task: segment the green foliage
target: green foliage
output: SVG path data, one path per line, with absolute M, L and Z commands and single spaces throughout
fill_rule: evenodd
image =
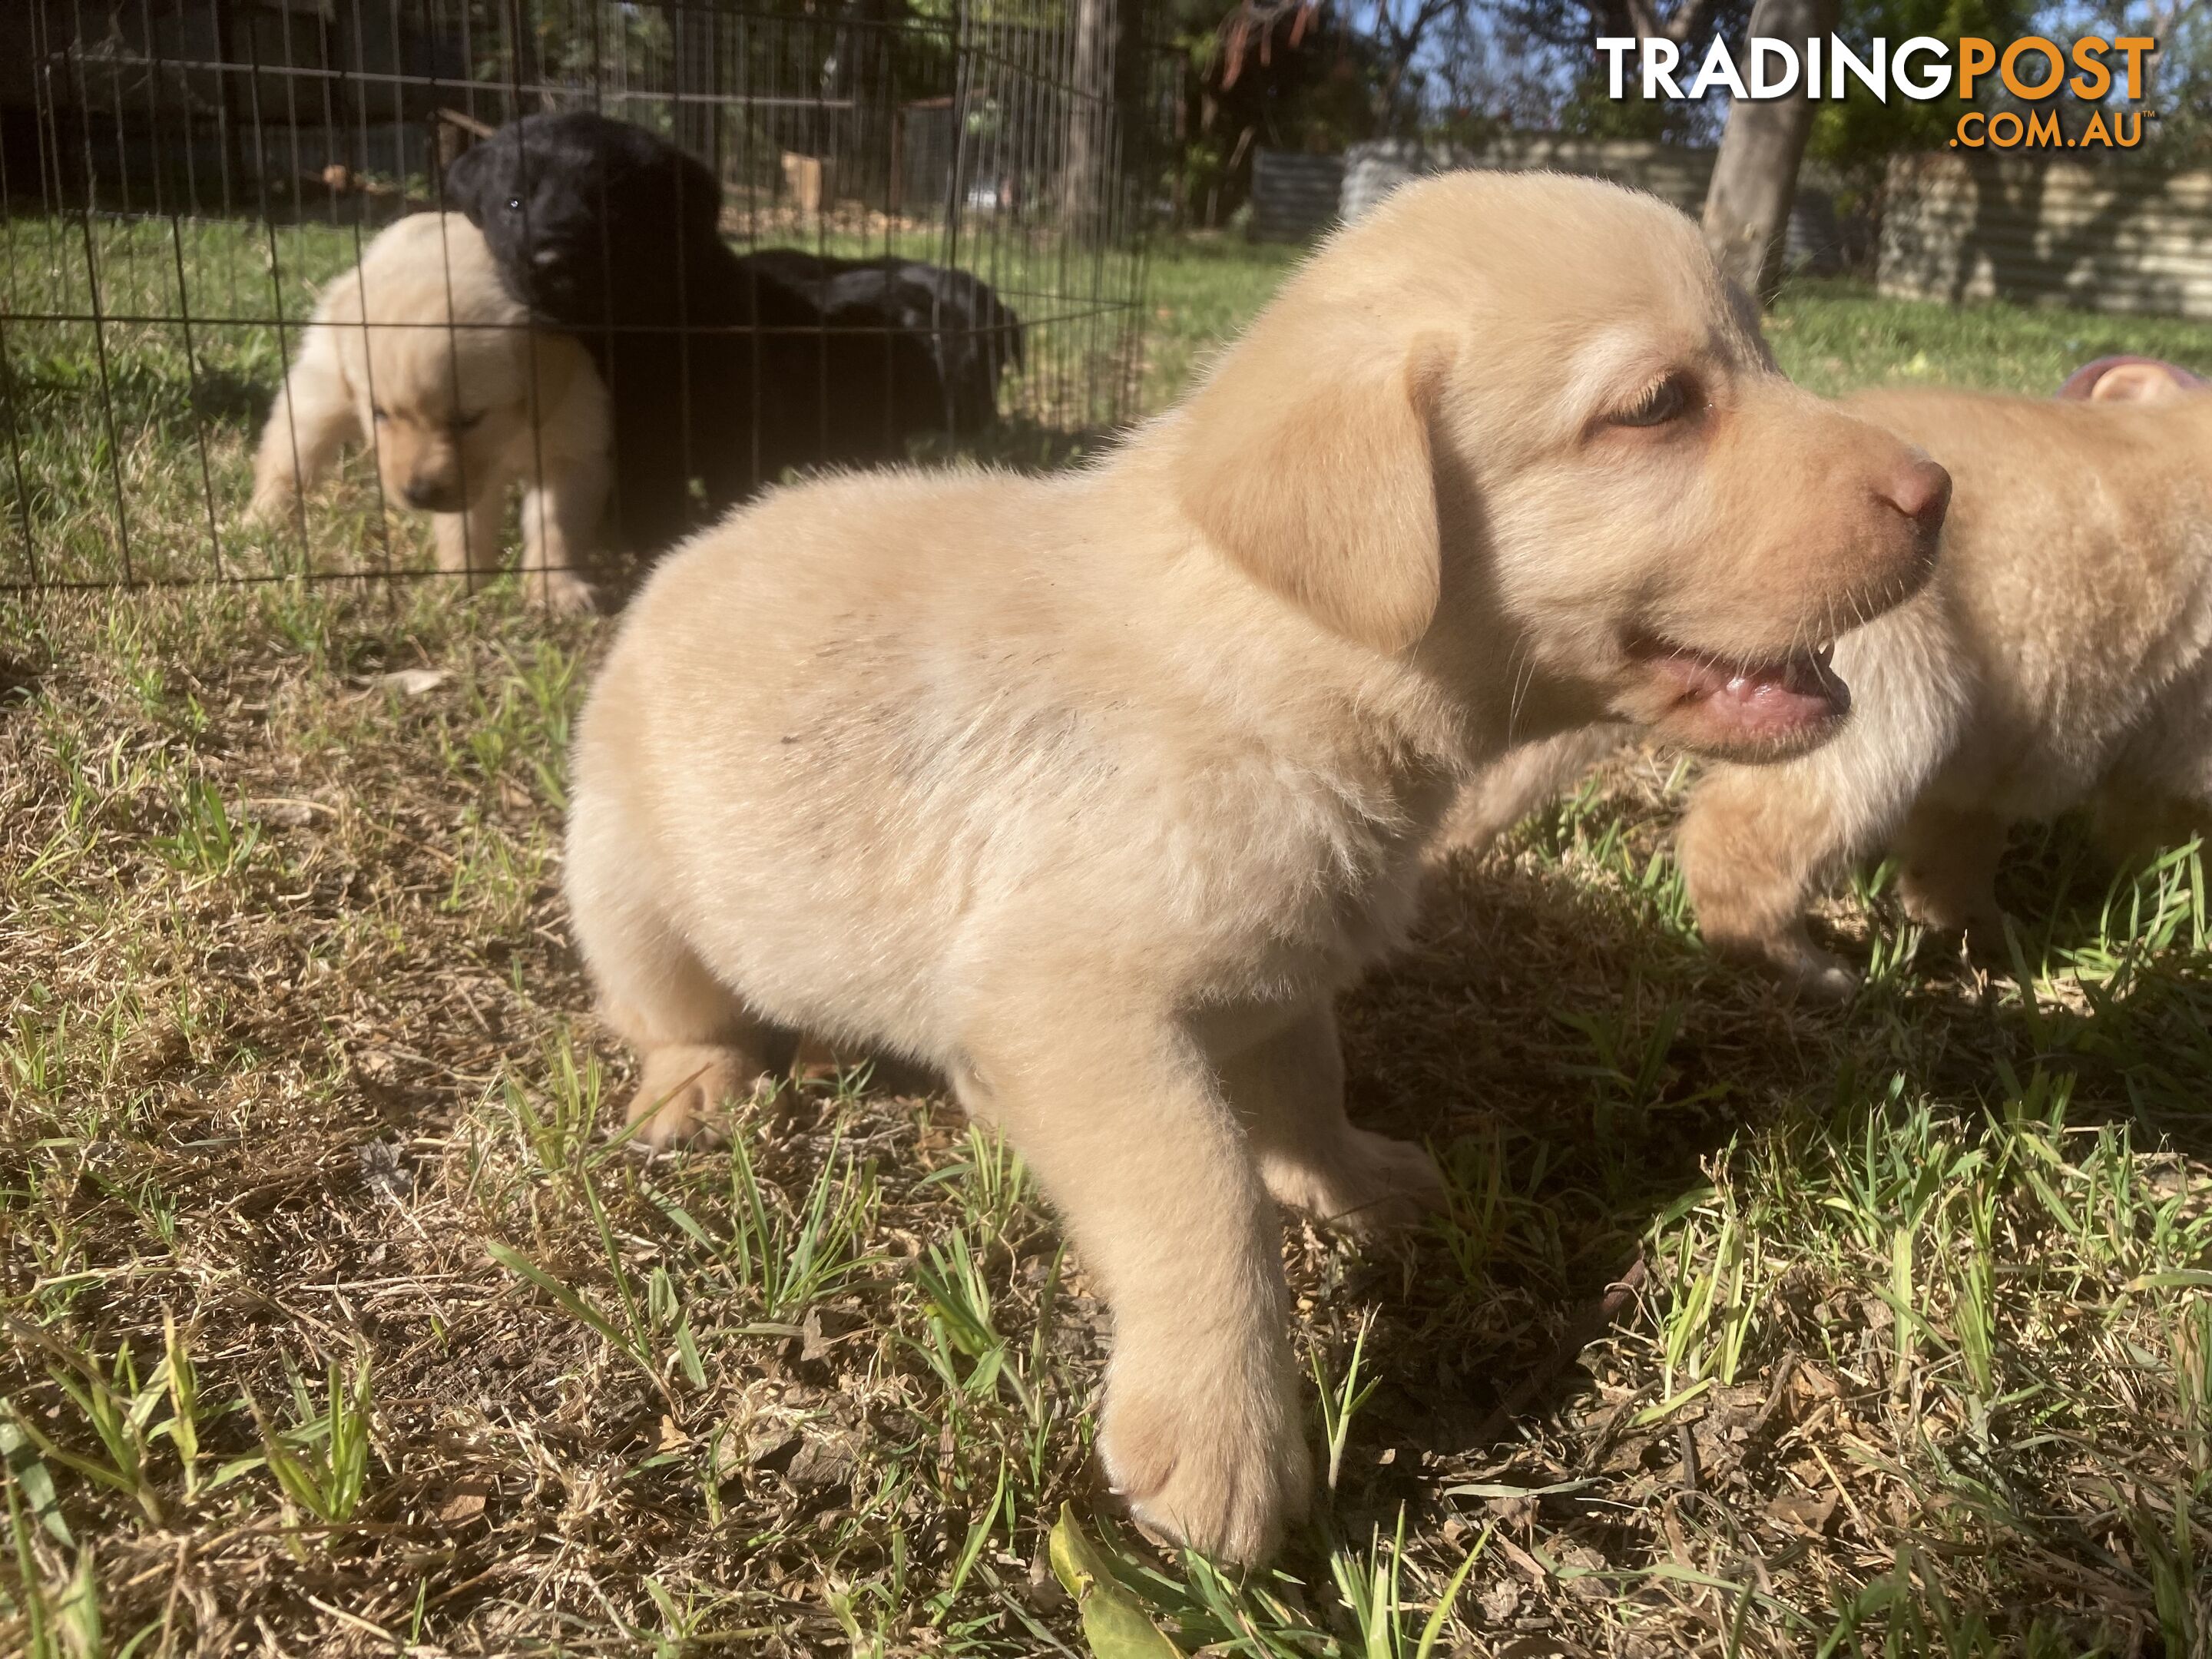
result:
M 319 1404 L 296 1371 L 289 1378 L 293 1410 L 291 1423 L 279 1427 L 249 1392 L 246 1399 L 263 1446 L 263 1459 L 289 1504 L 325 1526 L 340 1526 L 352 1520 L 366 1492 L 373 1422 L 371 1363 L 367 1351 L 357 1352 L 349 1370 L 343 1370 L 334 1357 L 328 1364 L 325 1395 Z
M 1971 106 L 1952 94 L 1929 102 L 1916 101 L 1893 92 L 1885 103 L 1847 74 L 1845 99 L 1819 105 L 1808 148 L 1808 157 L 1835 169 L 1852 191 L 1863 193 L 1877 187 L 1887 158 L 1895 154 L 1943 149 L 1950 140 L 1959 116 L 1969 106 L 1989 107 L 1985 88 Z M 1953 47 L 1949 61 L 1957 62 L 1957 42 L 1966 35 L 2002 42 L 2028 31 L 2034 9 L 2022 0 L 1847 0 L 1838 32 L 1863 61 L 1869 61 L 1873 39 L 1887 39 L 1892 50 L 1915 35 L 1932 37 Z

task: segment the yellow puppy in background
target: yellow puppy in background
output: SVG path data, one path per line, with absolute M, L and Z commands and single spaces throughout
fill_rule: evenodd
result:
M 1849 995 L 1857 975 L 1810 938 L 1805 911 L 1821 887 L 1865 856 L 1894 851 L 1900 901 L 1913 921 L 1990 948 L 2003 942 L 1993 881 L 2011 824 L 2092 805 L 2100 837 L 2116 855 L 2136 856 L 2212 828 L 2212 501 L 2203 479 L 2212 454 L 2212 388 L 2191 373 L 2143 359 L 2094 363 L 2070 380 L 2059 401 L 1961 391 L 1896 389 L 1863 393 L 1843 406 L 1925 447 L 1950 470 L 1957 485 L 1936 577 L 1919 596 L 1839 642 L 1835 661 L 1855 689 L 1855 713 L 1842 736 L 1817 752 L 1773 768 L 1710 765 L 1692 791 L 1675 847 L 1702 933 L 1717 949 L 1770 965 L 1801 988 L 1822 996 Z M 1565 789 L 1633 734 L 1618 725 L 1528 744 L 1502 757 L 1461 793 L 1431 856 L 1474 850 Z
M 1003 1132 L 1033 1168 L 1113 1308 L 1115 1332 L 1099 1443 L 1108 1474 L 1140 1518 L 1206 1551 L 1251 1559 L 1269 1551 L 1310 1486 L 1273 1200 L 1359 1231 L 1407 1220 L 1442 1193 L 1428 1155 L 1348 1123 L 1332 1000 L 1401 936 L 1417 903 L 1419 854 L 1460 779 L 1522 732 L 1625 716 L 1711 753 L 1795 754 L 1833 732 L 1845 697 L 1820 647 L 1832 629 L 1910 593 L 1927 573 L 1948 482 L 1924 457 L 1787 384 L 1686 218 L 1654 199 L 1585 179 L 1463 173 L 1408 186 L 1297 272 L 1195 393 L 1091 470 L 1045 478 L 972 471 L 842 477 L 778 491 L 668 557 L 632 605 L 580 724 L 565 872 L 575 932 L 609 1022 L 641 1054 L 633 1117 L 649 1142 L 708 1131 L 804 1032 L 939 1067 L 969 1113 Z
M 482 234 L 461 214 L 420 214 L 399 220 L 374 239 L 358 266 L 325 288 L 259 441 L 251 515 L 266 521 L 283 517 L 350 442 L 372 442 L 386 498 L 434 514 L 439 568 L 477 579 L 500 568 L 500 533 L 509 485 L 523 483 L 524 572 L 539 578 L 532 590 L 562 609 L 589 603 L 586 570 L 607 492 L 611 432 L 607 394 L 584 349 L 566 336 L 532 331 L 526 309 L 506 292 Z
M 1810 940 L 1803 914 L 1819 884 L 1858 857 L 1893 849 L 1900 901 L 1916 922 L 2002 943 L 1993 879 L 2011 824 L 2092 805 L 2114 851 L 2134 854 L 2212 822 L 2212 391 L 2186 372 L 2142 360 L 2113 360 L 2076 375 L 2062 400 L 1931 390 L 1869 392 L 1844 406 L 1928 449 L 1952 471 L 1958 489 L 1936 578 L 1921 596 L 1843 641 L 1837 659 L 1857 692 L 1857 711 L 1844 736 L 1817 755 L 1767 770 L 1714 767 L 1697 787 L 1678 837 L 1679 855 L 1705 936 L 1718 947 L 1766 960 L 1812 990 L 1840 995 L 1856 981 L 1847 966 Z

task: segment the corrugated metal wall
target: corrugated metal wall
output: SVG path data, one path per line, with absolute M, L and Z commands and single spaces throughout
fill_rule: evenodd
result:
M 1386 140 L 1356 144 L 1347 149 L 1341 212 L 1346 220 L 1357 219 L 1397 185 L 1427 173 L 1459 168 L 1522 171 L 1544 169 L 1605 178 L 1658 195 L 1694 217 L 1700 215 L 1715 157 L 1712 149 L 1666 145 L 1650 142 L 1577 140 L 1530 135 L 1507 137 L 1478 148 Z
M 1650 192 L 1674 205 L 1694 221 L 1701 217 L 1715 159 L 1714 149 L 1643 141 L 1599 141 L 1517 134 L 1480 147 L 1440 146 L 1407 141 L 1379 141 L 1353 145 L 1346 150 L 1340 216 L 1347 222 L 1363 215 L 1390 191 L 1416 177 L 1458 167 L 1510 171 L 1547 170 L 1605 179 Z M 1790 270 L 1832 271 L 1846 265 L 1846 228 L 1838 222 L 1834 180 L 1809 167 L 1805 170 L 1787 228 L 1784 263 Z
M 1879 290 L 1892 296 L 1949 301 L 1992 299 L 2071 305 L 2108 313 L 2161 314 L 2212 320 L 2212 172 L 2156 174 L 2081 164 L 1935 155 L 1895 158 L 1888 170 L 1879 264 Z
M 1255 240 L 1301 242 L 1313 240 L 1335 223 L 1345 171 L 1345 157 L 1336 155 L 1317 155 L 1261 149 L 1254 153 L 1250 235 Z

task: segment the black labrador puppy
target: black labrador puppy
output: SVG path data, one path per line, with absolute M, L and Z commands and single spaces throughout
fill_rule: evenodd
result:
M 615 441 L 612 510 L 620 542 L 645 555 L 678 540 L 696 520 L 690 483 L 700 479 L 711 507 L 743 499 L 763 475 L 757 442 L 763 422 L 756 331 L 764 312 L 796 328 L 813 320 L 812 302 L 780 285 L 763 295 L 720 239 L 720 185 L 701 162 L 640 128 L 586 112 L 527 116 L 457 158 L 446 174 L 447 201 L 483 230 L 507 284 L 538 321 L 572 333 L 588 348 L 611 391 Z
M 787 248 L 768 248 L 744 256 L 745 264 L 815 300 L 834 326 L 862 327 L 877 319 L 926 344 L 933 386 L 909 370 L 914 384 L 902 384 L 903 397 L 921 429 L 974 434 L 996 420 L 998 387 L 1006 368 L 1024 365 L 1023 327 L 1018 317 L 988 285 L 965 270 L 890 256 L 857 261 Z
M 704 164 L 644 129 L 587 112 L 523 117 L 457 159 L 446 175 L 447 200 L 483 229 L 510 288 L 540 322 L 574 334 L 592 351 L 610 388 L 615 431 L 613 507 L 619 541 L 643 556 L 661 550 L 701 518 L 690 484 L 700 481 L 708 512 L 720 512 L 789 468 L 903 459 L 914 417 L 898 401 L 922 347 L 893 343 L 890 319 L 863 306 L 830 318 L 821 298 L 740 259 L 720 236 L 720 185 Z

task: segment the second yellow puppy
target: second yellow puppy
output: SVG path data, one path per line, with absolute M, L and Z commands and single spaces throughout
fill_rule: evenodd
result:
M 2132 854 L 2205 825 L 2212 805 L 2212 502 L 2204 477 L 2212 453 L 2212 392 L 2186 373 L 2140 361 L 2102 365 L 2073 382 L 2066 401 L 1960 392 L 1899 390 L 1863 393 L 1844 406 L 1928 449 L 1952 471 L 1957 489 L 1936 578 L 1918 598 L 1842 641 L 1836 659 L 1855 689 L 1856 709 L 1844 734 L 1822 751 L 1773 769 L 1712 768 L 1697 787 L 1678 837 L 1679 855 L 1703 933 L 1717 947 L 1764 959 L 1817 993 L 1847 993 L 1855 976 L 1808 937 L 1803 914 L 1820 882 L 1859 856 L 1894 850 L 1900 900 L 1917 922 L 2002 941 L 1993 880 L 2010 824 L 2092 804 L 2114 850 Z
M 535 595 L 562 609 L 590 602 L 586 576 L 607 493 L 611 438 L 607 393 L 586 351 L 570 337 L 530 328 L 527 310 L 506 291 L 483 234 L 461 214 L 419 214 L 398 220 L 371 241 L 358 265 L 325 286 L 259 440 L 251 514 L 268 521 L 291 511 L 348 443 L 371 443 L 386 500 L 433 514 L 439 568 L 476 579 L 499 569 L 501 526 L 510 486 L 522 483 L 523 566 Z

